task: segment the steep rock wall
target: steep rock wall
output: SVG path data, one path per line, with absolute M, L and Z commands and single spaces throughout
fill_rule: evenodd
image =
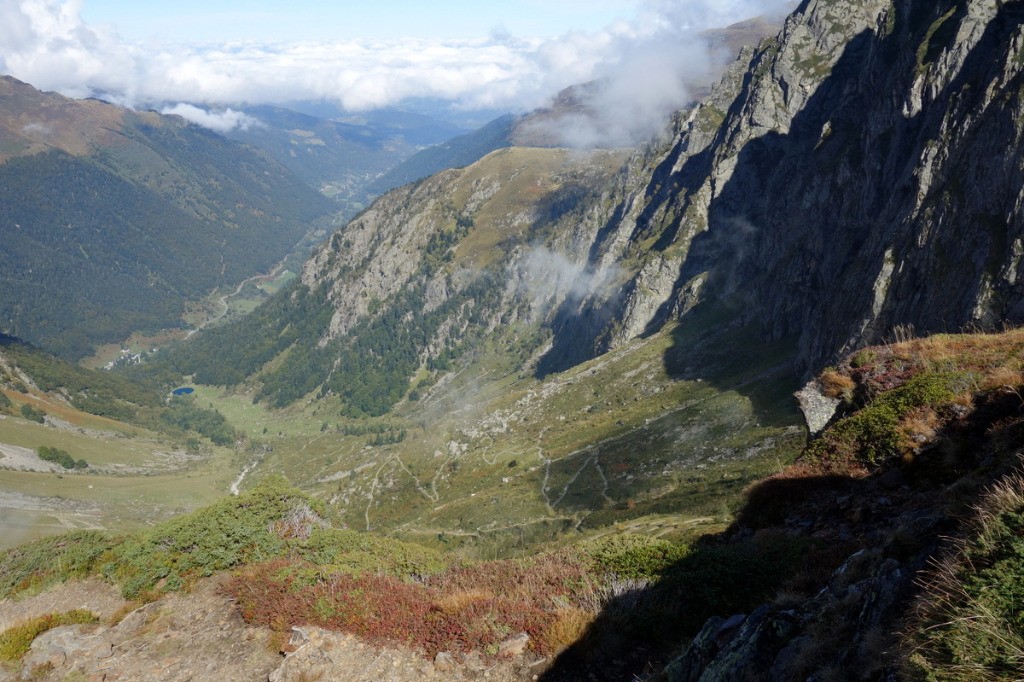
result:
M 954 330 L 972 322 L 984 325 L 1024 318 L 1024 292 L 1019 281 L 1022 243 L 1021 78 L 1021 3 L 912 1 L 847 3 L 805 0 L 788 19 L 780 35 L 741 58 L 710 97 L 677 127 L 669 148 L 634 164 L 640 188 L 626 195 L 591 251 L 597 262 L 640 260 L 627 283 L 614 299 L 597 290 L 554 323 L 561 335 L 574 337 L 570 346 L 599 352 L 686 312 L 700 300 L 740 306 L 747 321 L 759 322 L 768 338 L 796 337 L 807 371 L 853 347 L 883 338 L 897 325 L 912 325 L 920 331 Z M 581 359 L 566 351 L 551 363 L 556 368 Z

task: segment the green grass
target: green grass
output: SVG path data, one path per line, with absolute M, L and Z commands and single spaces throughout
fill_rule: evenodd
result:
M 68 612 L 48 614 L 34 618 L 14 626 L 0 633 L 0 661 L 12 662 L 18 660 L 28 652 L 34 639 L 41 634 L 56 627 L 66 625 L 95 623 L 98 619 L 93 613 L 83 610 L 73 610 Z
M 159 443 L 157 434 L 129 438 L 117 432 L 83 433 L 73 430 L 66 430 L 43 426 L 26 420 L 9 418 L 0 420 L 0 442 L 36 450 L 40 446 L 64 449 L 76 458 L 84 458 L 92 465 L 120 464 L 138 466 L 157 464 L 166 457 L 158 453 L 176 448 L 175 444 L 167 442 Z M 5 463 L 0 458 L 0 467 Z
M 6 531 L 0 539 L 0 548 L 75 528 L 104 528 L 121 531 L 141 527 L 214 501 L 225 495 L 241 464 L 234 453 L 218 448 L 191 467 L 168 474 L 142 475 L 63 474 L 0 470 L 0 515 Z M 85 452 L 72 444 L 67 450 L 73 454 Z
M 271 448 L 247 481 L 247 485 L 278 474 L 330 501 L 351 528 L 389 531 L 403 537 L 445 548 L 463 547 L 472 556 L 509 555 L 556 540 L 570 527 L 595 532 L 618 522 L 655 518 L 672 527 L 658 531 L 689 538 L 695 529 L 727 519 L 745 485 L 775 471 L 793 458 L 804 440 L 787 382 L 771 371 L 751 383 L 750 378 L 773 368 L 787 355 L 786 346 L 761 347 L 764 351 L 721 363 L 711 382 L 676 378 L 666 358 L 682 345 L 696 346 L 702 338 L 698 331 L 670 330 L 543 380 L 515 372 L 518 362 L 507 351 L 527 329 L 510 329 L 476 349 L 467 367 L 424 391 L 421 400 L 400 405 L 393 417 L 353 421 L 340 416 L 340 406 L 327 399 L 274 411 L 253 402 L 250 392 L 198 387 L 197 403 L 212 405 L 263 446 Z M 407 431 L 404 442 L 368 448 L 368 437 L 339 434 L 346 425 L 379 426 Z

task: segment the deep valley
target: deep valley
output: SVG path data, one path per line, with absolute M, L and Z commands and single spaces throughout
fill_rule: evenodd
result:
M 1019 680 L 1024 672 L 1024 284 L 1024 3 L 992 0 L 804 0 L 778 25 L 758 19 L 712 35 L 738 55 L 660 135 L 638 146 L 560 147 L 530 127 L 587 114 L 582 98 L 600 82 L 564 91 L 550 108 L 498 119 L 473 133 L 412 114 L 327 120 L 277 107 L 248 108 L 266 124 L 225 137 L 175 117 L 41 92 L 8 76 L 0 80 L 0 332 L 0 679 L 184 679 L 815 680 Z

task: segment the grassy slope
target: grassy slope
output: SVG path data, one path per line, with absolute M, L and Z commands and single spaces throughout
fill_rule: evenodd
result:
M 264 482 L 247 494 L 121 540 L 93 534 L 55 545 L 38 544 L 9 556 L 0 567 L 4 584 L 27 586 L 65 576 L 52 574 L 53 552 L 61 553 L 63 570 L 103 574 L 131 594 L 157 595 L 219 569 L 246 566 L 231 587 L 248 619 L 285 631 L 291 622 L 314 622 L 384 641 L 411 640 L 426 650 L 492 649 L 510 632 L 527 629 L 535 652 L 551 654 L 576 643 L 555 665 L 551 679 L 576 679 L 609 656 L 617 660 L 603 676 L 633 673 L 648 660 L 664 660 L 711 615 L 745 612 L 782 590 L 790 604 L 826 609 L 789 634 L 799 655 L 785 663 L 802 676 L 844 669 L 828 656 L 861 644 L 856 616 L 864 607 L 848 585 L 895 561 L 917 566 L 943 547 L 933 533 L 946 533 L 987 483 L 1004 476 L 1024 441 L 1019 393 L 1024 381 L 1024 330 L 998 335 L 942 336 L 865 350 L 820 378 L 824 390 L 846 397 L 846 415 L 779 476 L 778 470 L 802 441 L 783 398 L 790 388 L 779 377 L 789 348 L 742 344 L 727 355 L 706 328 L 681 328 L 641 341 L 545 381 L 518 376 L 486 382 L 503 356 L 494 350 L 389 419 L 412 434 L 400 443 L 378 447 L 323 427 L 324 402 L 271 413 L 239 396 L 201 387 L 201 399 L 212 399 L 239 424 L 267 426 L 266 443 L 273 446 L 254 476 Z M 962 529 L 932 583 L 898 643 L 926 640 L 905 663 L 938 679 L 1010 679 L 1021 633 L 1013 608 L 1019 576 L 1020 480 L 1009 479 L 984 501 L 979 521 Z M 361 527 L 368 511 L 372 527 L 422 541 L 473 541 L 473 552 L 440 555 L 366 534 L 318 530 L 324 521 Z M 707 516 L 722 523 L 730 505 L 741 506 L 736 531 L 690 544 L 608 537 L 628 529 L 677 540 L 689 537 L 688 525 Z M 499 546 L 530 559 L 450 565 L 455 556 L 494 554 Z M 657 580 L 626 600 L 608 590 L 626 576 Z M 284 470 L 318 493 L 313 499 L 286 490 L 268 474 Z M 562 533 L 558 551 L 537 554 L 537 541 L 577 525 L 587 534 Z M 861 542 L 869 543 L 848 575 L 833 571 Z M 896 449 L 883 455 L 864 435 L 863 425 Z M 888 645 L 886 657 L 842 665 L 884 665 L 904 650 Z M 379 553 L 406 558 L 373 576 Z M 954 376 L 948 391 L 907 391 Z M 869 511 L 852 515 L 841 505 L 853 494 Z M 881 473 L 899 469 L 903 485 L 885 488 Z M 777 474 L 743 498 L 739 489 L 771 472 Z M 930 519 L 927 532 L 912 533 L 902 525 L 905 516 L 911 525 Z M 879 411 L 897 410 L 895 421 L 864 418 Z M 683 378 L 690 363 L 704 367 L 699 380 Z M 515 595 L 500 596 L 498 586 L 522 585 Z M 842 574 L 838 602 L 827 587 Z M 162 480 L 154 480 L 153 491 L 173 493 Z M 324 483 L 325 474 L 340 470 L 351 473 Z M 905 592 L 887 618 L 909 604 Z M 979 608 L 989 615 L 977 630 Z M 416 430 L 429 415 L 432 429 Z
M 127 337 L 134 329 L 150 332 L 178 325 L 184 302 L 269 267 L 285 256 L 310 228 L 310 222 L 332 211 L 332 204 L 266 156 L 175 118 L 135 112 L 101 102 L 71 100 L 4 77 L 0 82 L 0 128 L 18 143 L 0 154 L 0 226 L 5 246 L 0 255 L 6 294 L 0 305 L 6 331 L 73 358 L 87 356 L 94 345 Z
M 277 473 L 329 500 L 350 527 L 390 531 L 420 541 L 473 545 L 479 554 L 507 553 L 559 537 L 567 528 L 594 529 L 628 521 L 633 527 L 656 526 L 659 533 L 684 534 L 726 521 L 745 484 L 779 469 L 792 458 L 804 438 L 790 393 L 794 387 L 777 365 L 788 356 L 785 343 L 726 358 L 709 349 L 700 354 L 691 347 L 701 336 L 699 329 L 672 329 L 542 381 L 515 371 L 507 350 L 517 330 L 509 330 L 475 354 L 466 367 L 445 377 L 417 402 L 403 402 L 393 414 L 376 420 L 346 420 L 329 400 L 302 403 L 274 412 L 254 404 L 248 391 L 199 387 L 199 400 L 211 402 L 238 427 L 273 451 L 252 456 L 257 463 L 252 481 Z M 690 358 L 704 363 L 706 379 L 673 378 L 671 357 L 685 344 Z M 403 442 L 372 447 L 373 435 L 343 435 L 347 427 L 372 425 L 407 433 Z M 757 390 L 774 392 L 767 401 Z
M 238 455 L 231 449 L 202 445 L 197 452 L 185 452 L 186 433 L 171 428 L 156 417 L 162 408 L 141 404 L 138 423 L 128 423 L 78 410 L 58 391 L 44 392 L 33 380 L 44 383 L 44 379 L 23 373 L 26 366 L 38 370 L 46 355 L 26 347 L 9 345 L 0 356 L 0 387 L 9 407 L 0 410 L 0 447 L 17 453 L 23 449 L 34 452 L 41 446 L 58 448 L 89 463 L 87 470 L 51 472 L 32 455 L 0 458 L 0 517 L 5 529 L 0 541 L 6 548 L 33 538 L 77 528 L 100 528 L 121 529 L 136 527 L 210 502 L 225 494 L 239 467 Z M 47 381 L 63 379 L 76 386 L 75 395 L 84 385 L 103 400 L 117 394 L 120 378 L 93 373 L 51 358 L 47 368 Z M 47 414 L 45 425 L 22 418 L 20 410 L 26 404 Z M 154 419 L 160 430 L 145 427 L 146 421 Z M 14 384 L 25 390 L 13 390 Z
M 387 415 L 370 419 L 350 419 L 336 397 L 314 398 L 315 392 L 279 410 L 258 402 L 259 380 L 231 388 L 198 386 L 198 402 L 212 404 L 250 438 L 248 484 L 277 473 L 328 501 L 350 527 L 394 532 L 409 539 L 462 547 L 476 555 L 510 554 L 561 537 L 566 530 L 604 532 L 617 522 L 671 536 L 687 536 L 727 522 L 744 486 L 788 463 L 804 440 L 786 362 L 791 350 L 786 343 L 762 345 L 750 330 L 736 328 L 729 309 L 702 311 L 684 325 L 632 343 L 561 374 L 538 380 L 530 369 L 544 351 L 545 332 L 540 325 L 506 309 L 522 302 L 502 300 L 503 317 L 471 338 L 472 344 L 454 359 L 449 370 L 429 371 L 426 362 L 408 378 L 411 391 Z M 573 156 L 558 150 L 506 149 L 458 173 L 434 214 L 423 214 L 420 230 L 451 230 L 461 208 L 473 203 L 472 224 L 436 268 L 453 276 L 494 266 L 553 231 L 544 202 L 555 203 L 582 182 Z M 622 157 L 606 152 L 589 158 L 590 173 L 614 174 Z M 263 367 L 263 379 L 275 372 L 290 376 L 286 351 Z M 215 346 L 205 354 L 220 364 L 232 349 Z M 233 345 L 240 333 L 227 326 L 216 334 Z M 511 220 L 540 207 L 543 216 L 534 220 Z M 267 325 L 276 335 L 284 323 Z M 402 440 L 375 446 L 373 440 Z

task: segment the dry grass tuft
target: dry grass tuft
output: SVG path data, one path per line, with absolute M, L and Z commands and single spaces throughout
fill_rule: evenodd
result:
M 488 589 L 466 589 L 444 594 L 433 601 L 433 607 L 437 610 L 449 615 L 456 614 L 465 610 L 477 603 L 489 601 L 496 598 L 494 592 Z
M 282 539 L 308 539 L 315 528 L 328 528 L 329 524 L 307 504 L 303 502 L 296 505 L 281 518 L 269 524 L 268 531 Z
M 1024 383 L 1024 373 L 1018 368 L 1004 365 L 996 368 L 984 377 L 980 384 L 982 390 L 1006 389 L 1017 391 Z
M 1024 528 L 1024 475 L 1017 473 L 1008 476 L 992 487 L 977 507 L 975 516 L 949 553 L 933 562 L 931 569 L 920 581 L 922 592 L 915 606 L 909 639 L 916 645 L 908 657 L 909 664 L 933 679 L 966 680 L 1018 680 L 1012 673 L 1024 669 L 1024 621 L 1020 614 L 1020 591 L 1024 583 L 1024 549 L 1020 545 L 1020 536 Z
M 900 426 L 906 439 L 906 448 L 908 452 L 914 451 L 935 439 L 942 424 L 942 421 L 935 409 L 930 406 L 922 406 L 913 410 L 903 418 Z
M 836 399 L 848 400 L 852 398 L 856 385 L 853 379 L 846 375 L 836 370 L 827 370 L 820 375 L 818 380 L 824 394 L 829 397 Z
M 554 620 L 544 633 L 545 647 L 556 655 L 581 639 L 595 619 L 596 613 L 576 608 L 566 608 L 556 611 Z

